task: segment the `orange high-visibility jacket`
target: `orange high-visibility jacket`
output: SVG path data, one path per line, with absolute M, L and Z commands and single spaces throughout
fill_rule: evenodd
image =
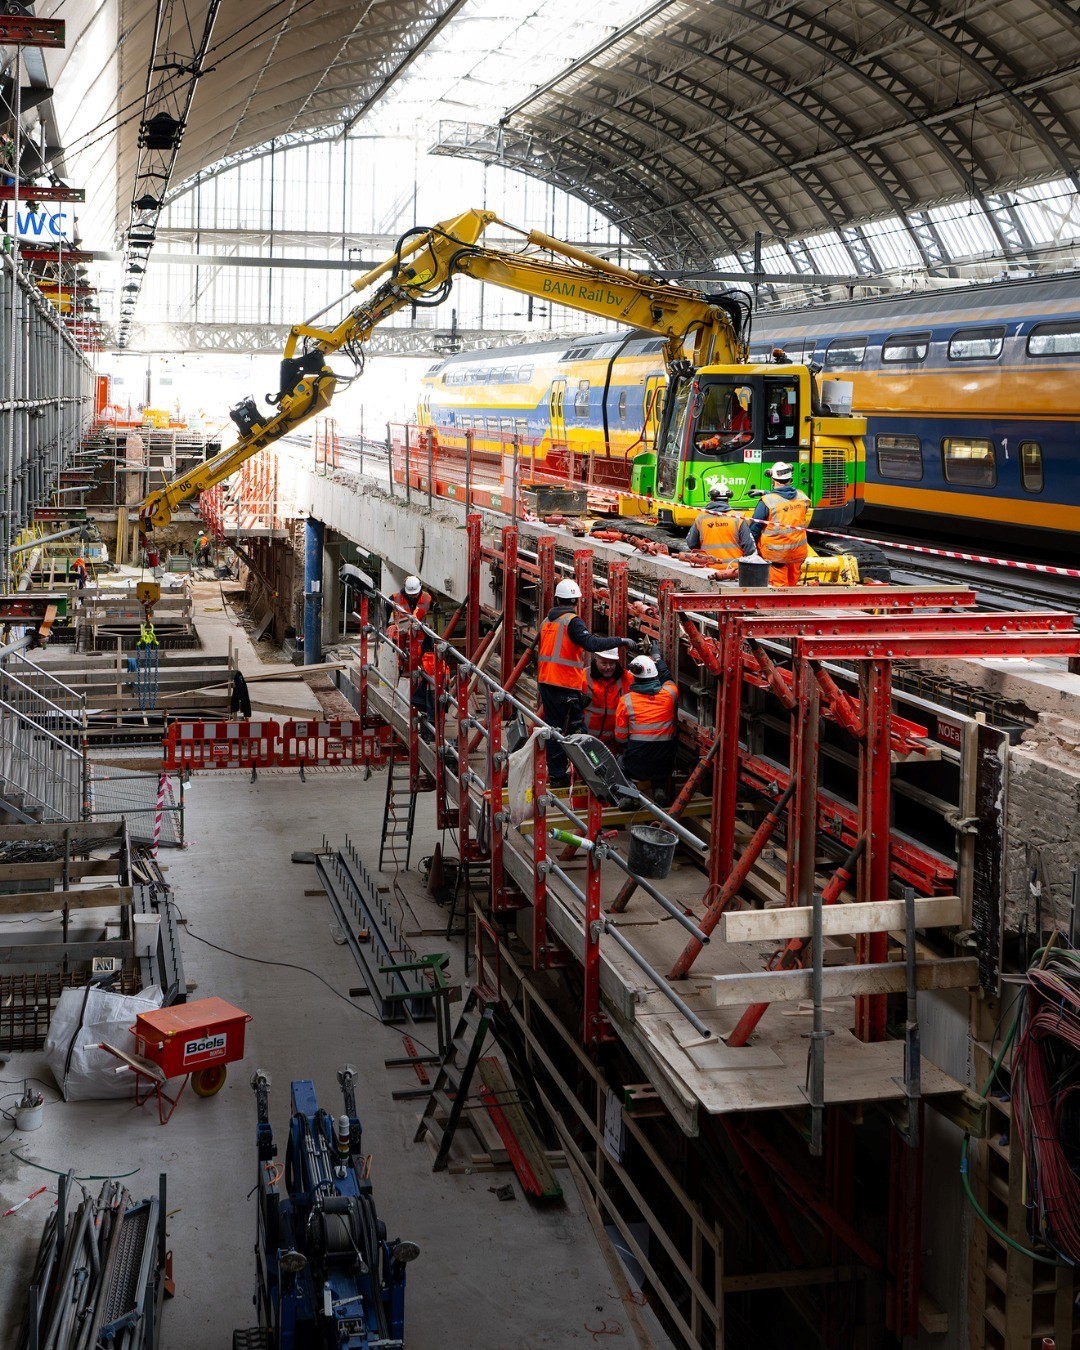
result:
M 807 555 L 807 527 L 810 505 L 809 498 L 799 490 L 794 498 L 786 498 L 776 493 L 767 493 L 761 498 L 769 513 L 768 517 L 758 541 L 758 552 L 764 560 L 778 564 L 799 561 Z
M 632 676 L 627 672 L 620 671 L 610 680 L 599 679 L 591 672 L 586 676 L 584 718 L 586 732 L 603 740 L 612 740 L 614 733 L 619 701 L 632 685 Z
M 741 517 L 729 514 L 722 514 L 705 512 L 700 515 L 696 523 L 701 542 L 700 549 L 720 561 L 733 561 L 743 556 L 743 548 L 739 541 Z
M 586 672 L 584 664 L 584 650 L 570 639 L 568 632 L 569 624 L 577 616 L 575 612 L 570 612 L 553 619 L 544 619 L 540 629 L 538 656 L 538 683 L 580 690 L 584 689 L 586 681 Z
M 678 691 L 677 686 L 670 680 L 663 683 L 658 692 L 645 694 L 632 689 L 621 697 L 617 713 L 615 731 L 616 739 L 621 742 L 654 744 L 671 740 L 676 736 Z

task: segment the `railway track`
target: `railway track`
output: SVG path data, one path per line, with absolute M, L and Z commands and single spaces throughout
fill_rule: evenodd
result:
M 931 581 L 952 585 L 963 584 L 975 590 L 980 608 L 994 609 L 1057 608 L 1080 614 L 1080 574 L 1069 575 L 1074 569 L 1043 567 L 1013 559 L 994 559 L 972 555 L 949 557 L 944 549 L 935 551 L 930 545 L 924 553 L 905 541 L 866 532 L 850 536 L 876 545 L 888 559 L 894 579 L 903 584 Z
M 894 581 L 907 584 L 934 583 L 969 586 L 975 590 L 980 609 L 1060 608 L 1080 615 L 1080 569 L 1039 565 L 1022 560 L 971 555 L 867 531 L 834 536 L 864 541 L 878 547 L 888 560 Z M 378 477 L 389 477 L 389 461 L 385 442 L 353 436 L 340 436 L 340 468 L 364 471 Z

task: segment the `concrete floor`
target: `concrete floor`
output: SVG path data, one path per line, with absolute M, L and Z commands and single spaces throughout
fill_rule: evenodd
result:
M 126 1183 L 137 1198 L 156 1190 L 158 1172 L 166 1170 L 177 1295 L 165 1308 L 162 1350 L 228 1349 L 232 1328 L 253 1324 L 255 1209 L 248 1193 L 256 1179 L 254 1098 L 247 1081 L 255 1066 L 272 1073 L 271 1116 L 280 1142 L 286 1138 L 291 1078 L 313 1078 L 322 1104 L 337 1107 L 336 1069 L 349 1061 L 361 1071 L 358 1101 L 380 1214 L 391 1233 L 417 1240 L 423 1253 L 410 1269 L 406 1321 L 408 1346 L 430 1350 L 525 1350 L 602 1343 L 611 1350 L 639 1345 L 633 1321 L 593 1236 L 568 1170 L 559 1171 L 567 1202 L 554 1210 L 533 1207 L 514 1182 L 515 1200 L 500 1203 L 488 1188 L 513 1179 L 512 1172 L 432 1175 L 428 1146 L 411 1143 L 419 1104 L 392 1102 L 391 1089 L 412 1083 L 406 1070 L 385 1070 L 383 1058 L 402 1054 L 401 1035 L 350 1006 L 308 973 L 256 964 L 202 944 L 194 934 L 251 958 L 308 965 L 343 993 L 358 980 L 349 950 L 333 942 L 333 916 L 325 897 L 304 895 L 318 885 L 312 867 L 291 864 L 290 853 L 350 834 L 371 866 L 377 857 L 385 780 L 353 773 L 311 772 L 305 785 L 294 775 L 266 772 L 252 785 L 244 775 L 197 776 L 187 799 L 189 848 L 161 855 L 189 929 L 183 942 L 187 974 L 200 997 L 218 994 L 252 1013 L 245 1056 L 217 1097 L 202 1101 L 186 1093 L 167 1127 L 129 1101 L 49 1105 L 42 1130 L 0 1144 L 0 1209 L 54 1178 L 18 1161 L 10 1150 L 56 1170 L 77 1167 L 79 1175 L 136 1172 Z M 15 1346 L 22 1294 L 49 1200 L 43 1196 L 0 1224 L 0 1347 Z M 402 878 L 423 926 L 437 926 L 440 915 L 410 874 Z M 6 1080 L 40 1070 L 40 1056 L 15 1056 L 0 1073 Z M 430 850 L 433 833 L 418 823 L 414 858 Z M 446 949 L 440 939 L 416 940 L 421 951 Z M 668 1345 L 646 1310 L 656 1346 Z M 462 979 L 460 956 L 454 953 L 451 976 Z

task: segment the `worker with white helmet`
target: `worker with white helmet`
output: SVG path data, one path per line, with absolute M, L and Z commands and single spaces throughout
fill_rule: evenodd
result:
M 401 650 L 397 660 L 399 677 L 410 668 L 408 645 L 413 644 L 415 649 L 412 654 L 412 665 L 414 680 L 411 696 L 412 705 L 426 715 L 430 714 L 427 684 L 420 676 L 420 669 L 424 634 L 411 620 L 426 624 L 433 599 L 416 575 L 408 575 L 405 580 L 402 589 L 390 596 L 392 611 L 386 632 L 388 638 Z
M 623 749 L 618 765 L 631 780 L 650 782 L 653 797 L 663 796 L 675 764 L 678 724 L 677 714 L 678 690 L 670 676 L 670 670 L 660 655 L 659 644 L 653 643 L 652 656 L 638 655 L 629 663 L 632 686 L 619 700 L 614 736 Z
M 774 586 L 796 586 L 799 582 L 803 564 L 808 554 L 807 531 L 811 505 L 810 499 L 793 485 L 793 466 L 789 463 L 774 463 L 767 471 L 773 486 L 759 500 L 750 525 L 760 556 L 771 564 L 770 584 Z
M 577 612 L 577 603 L 581 597 L 581 590 L 573 579 L 563 579 L 556 585 L 554 606 L 540 625 L 538 648 L 538 687 L 544 721 L 561 732 L 573 734 L 583 731 L 583 700 L 586 683 L 585 653 L 605 651 L 622 646 L 634 647 L 633 639 L 593 636 Z M 561 745 L 553 738 L 547 742 L 549 781 L 552 786 L 565 786 L 569 780 L 567 759 Z
M 615 723 L 620 697 L 630 689 L 632 677 L 620 667 L 620 649 L 613 646 L 606 650 L 595 653 L 586 676 L 584 692 L 584 728 L 587 733 L 596 737 L 611 749 L 615 749 Z
M 705 551 L 720 564 L 734 563 L 742 557 L 755 555 L 755 543 L 749 525 L 743 516 L 731 510 L 732 489 L 724 482 L 713 482 L 709 488 L 709 503 L 691 527 L 686 539 L 688 549 Z

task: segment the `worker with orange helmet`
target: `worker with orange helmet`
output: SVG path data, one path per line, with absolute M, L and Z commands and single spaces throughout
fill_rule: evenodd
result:
M 577 612 L 577 605 L 582 593 L 575 580 L 567 578 L 558 582 L 555 591 L 555 604 L 540 625 L 538 648 L 538 687 L 545 723 L 568 735 L 583 731 L 583 703 L 586 684 L 585 653 L 606 651 L 622 646 L 634 647 L 633 639 L 593 636 Z M 546 744 L 550 785 L 567 786 L 570 779 L 566 754 L 557 740 L 551 737 Z

